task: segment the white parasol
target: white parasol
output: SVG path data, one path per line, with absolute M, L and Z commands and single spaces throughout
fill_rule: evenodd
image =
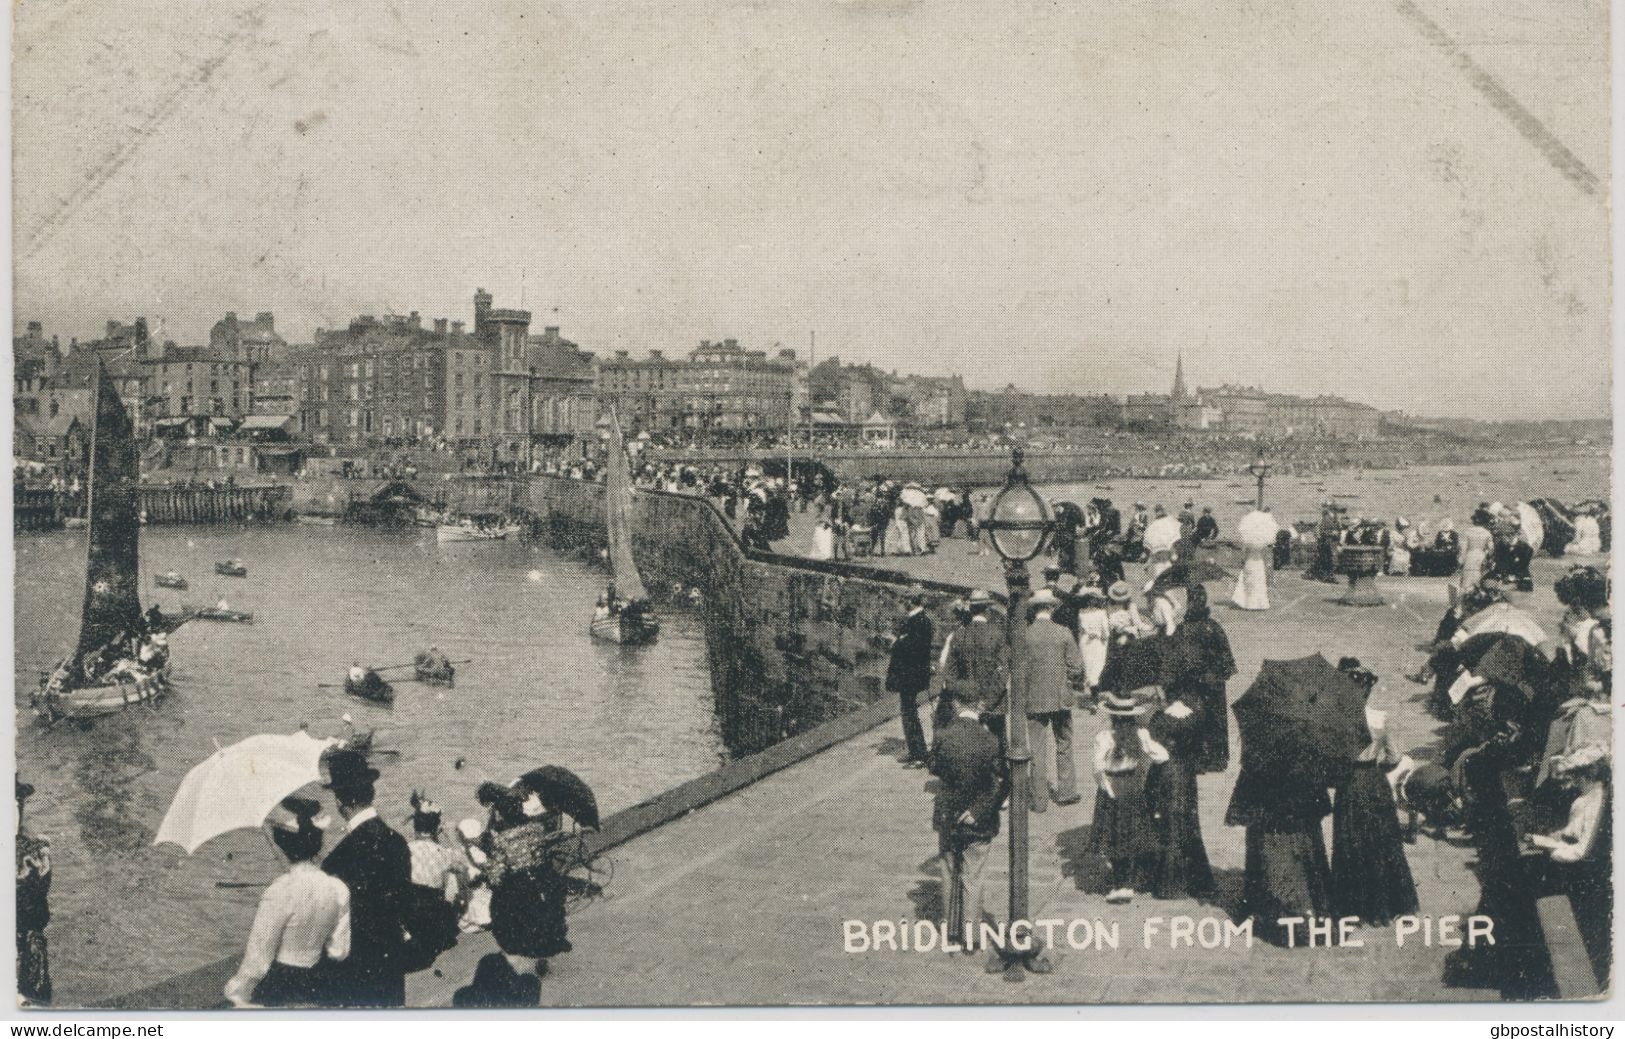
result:
M 1171 550 L 1181 537 L 1182 531 L 1177 518 L 1166 516 L 1154 520 L 1147 526 L 1143 536 L 1143 541 L 1147 550 L 1153 552 Z
M 191 854 L 207 841 L 232 830 L 258 827 L 283 798 L 321 778 L 319 766 L 322 753 L 339 742 L 334 739 L 317 739 L 302 731 L 289 735 L 267 734 L 254 736 L 220 750 L 191 770 L 183 780 L 161 824 L 154 844 L 173 843 Z
M 1453 644 L 1459 647 L 1475 636 L 1493 633 L 1507 633 L 1524 640 L 1532 646 L 1539 647 L 1548 637 L 1531 615 L 1507 603 L 1495 603 L 1468 618 L 1452 638 Z
M 903 489 L 900 493 L 900 500 L 905 506 L 923 508 L 928 504 L 928 498 L 923 489 L 911 484 Z
M 1237 524 L 1237 535 L 1244 546 L 1255 548 L 1267 548 L 1273 545 L 1280 528 L 1271 514 L 1260 510 L 1253 510 L 1244 516 Z

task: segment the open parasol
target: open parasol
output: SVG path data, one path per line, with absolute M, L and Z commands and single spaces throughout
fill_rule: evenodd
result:
M 904 506 L 923 508 L 928 505 L 928 498 L 924 490 L 917 485 L 910 484 L 900 492 L 899 499 Z
M 1223 568 L 1207 560 L 1196 558 L 1180 558 L 1156 576 L 1151 585 L 1150 591 L 1154 593 L 1175 587 L 1188 587 L 1192 585 L 1229 579 L 1234 576 Z
M 1237 525 L 1236 532 L 1240 541 L 1244 546 L 1256 548 L 1267 548 L 1273 545 L 1280 528 L 1271 514 L 1260 510 L 1254 510 L 1244 515 Z
M 212 838 L 235 829 L 257 828 L 282 799 L 302 787 L 320 780 L 320 763 L 323 753 L 339 741 L 314 738 L 303 731 L 289 735 L 268 734 L 254 736 L 220 750 L 190 771 L 181 784 L 161 824 L 154 844 L 173 843 L 191 854 Z
M 1260 673 L 1244 695 L 1233 706 L 1242 737 L 1242 767 L 1253 783 L 1262 785 L 1289 784 L 1312 788 L 1333 786 L 1343 778 L 1371 739 L 1364 712 L 1366 693 L 1364 687 L 1317 654 L 1296 660 L 1264 660 Z
M 1176 517 L 1163 516 L 1149 523 L 1143 535 L 1143 541 L 1147 550 L 1153 552 L 1171 550 L 1181 537 L 1183 532 Z
M 1458 648 L 1475 636 L 1498 632 L 1514 635 L 1535 647 L 1546 641 L 1547 635 L 1530 614 L 1508 603 L 1494 603 L 1466 619 L 1451 639 Z
M 547 765 L 523 774 L 519 779 L 519 784 L 535 793 L 550 808 L 571 816 L 582 829 L 599 829 L 600 821 L 596 798 L 589 786 L 571 770 L 558 765 Z

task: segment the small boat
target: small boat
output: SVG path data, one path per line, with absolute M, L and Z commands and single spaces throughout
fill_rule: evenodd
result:
M 452 687 L 455 682 L 455 666 L 443 656 L 436 657 L 428 653 L 418 653 L 414 659 L 414 673 L 416 681 L 426 685 Z
M 621 610 L 593 619 L 590 626 L 590 634 L 596 638 L 625 645 L 644 645 L 656 640 L 660 630 L 660 623 L 645 612 L 631 610 L 625 606 Z
M 442 510 L 424 506 L 418 508 L 415 512 L 413 521 L 415 525 L 430 528 L 436 528 L 442 524 L 448 522 L 449 516 Z
M 436 525 L 437 541 L 442 543 L 505 540 L 518 526 L 507 522 L 506 517 L 498 513 L 470 513 L 459 515 L 455 522 L 441 522 Z
M 157 575 L 154 579 L 156 585 L 160 587 L 182 590 L 187 590 L 189 586 L 185 578 L 173 570 Z
M 254 616 L 252 612 L 214 607 L 206 607 L 196 611 L 194 615 L 195 619 L 237 623 L 252 623 Z
M 99 685 L 65 689 L 53 679 L 47 683 L 45 694 L 47 706 L 51 716 L 59 718 L 91 718 L 119 712 L 131 706 L 156 701 L 167 690 L 168 664 L 158 671 L 141 676 L 132 676 L 126 680 L 106 681 Z
M 246 565 L 238 558 L 225 561 L 217 562 L 214 569 L 216 574 L 224 576 L 237 577 L 246 577 L 248 572 Z
M 82 529 L 88 527 L 88 519 L 84 517 L 68 517 L 63 520 L 65 529 Z
M 295 518 L 298 523 L 309 525 L 328 526 L 335 526 L 338 522 L 337 517 L 329 515 L 307 514 L 298 514 Z
M 1233 503 L 1237 505 L 1250 505 L 1248 506 L 1256 505 L 1256 500 L 1252 498 L 1246 499 L 1236 499 Z
M 357 681 L 347 676 L 343 687 L 346 694 L 362 699 L 377 703 L 392 704 L 394 699 L 394 688 L 374 671 L 368 671 L 363 679 Z
M 624 645 L 643 645 L 657 639 L 660 626 L 650 609 L 649 599 L 634 559 L 630 526 L 632 490 L 629 466 L 617 417 L 611 406 L 608 452 L 609 458 L 605 489 L 605 509 L 611 584 L 596 610 L 589 626 L 591 637 Z

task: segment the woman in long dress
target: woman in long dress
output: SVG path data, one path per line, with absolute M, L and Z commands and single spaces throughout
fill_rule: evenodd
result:
M 1246 827 L 1243 897 L 1237 917 L 1253 919 L 1255 934 L 1275 943 L 1284 945 L 1287 933 L 1278 920 L 1292 917 L 1327 916 L 1330 906 L 1330 869 L 1320 822 L 1333 808 L 1325 789 L 1283 782 L 1250 773 L 1244 768 L 1237 781 L 1225 820 L 1227 825 Z
M 1251 610 L 1267 610 L 1269 606 L 1265 553 L 1272 550 L 1280 528 L 1266 510 L 1259 510 L 1245 516 L 1238 524 L 1237 531 L 1243 541 L 1244 559 L 1232 596 L 1232 603 L 1239 608 Z
M 906 506 L 899 504 L 893 510 L 891 521 L 886 529 L 884 552 L 889 555 L 913 555 L 910 530 L 907 516 L 908 510 Z
M 1227 771 L 1229 763 L 1229 710 L 1226 682 L 1236 674 L 1236 665 L 1226 631 L 1211 615 L 1205 587 L 1194 584 L 1188 591 L 1188 603 L 1183 621 L 1169 646 L 1168 654 L 1172 678 L 1170 691 L 1172 698 L 1185 702 L 1200 713 L 1199 740 L 1192 756 L 1195 771 L 1202 774 Z
M 1151 773 L 1149 797 L 1158 826 L 1160 846 L 1153 872 L 1153 893 L 1157 898 L 1208 897 L 1214 890 L 1214 881 L 1201 830 L 1198 811 L 1197 766 L 1209 722 L 1204 705 L 1189 688 L 1169 688 L 1166 705 L 1152 718 L 1149 728 L 1154 740 L 1167 749 L 1168 759 Z
M 527 959 L 534 961 L 539 972 L 542 968 L 539 961 L 568 950 L 564 909 L 565 884 L 551 860 L 549 835 L 543 817 L 526 815 L 523 794 L 488 782 L 479 789 L 480 800 L 492 807 L 492 826 L 487 835 L 485 878 L 492 890 L 490 909 L 492 934 L 501 950 L 519 970 Z
M 1418 902 L 1414 882 L 1404 852 L 1404 841 L 1397 816 L 1394 797 L 1385 773 L 1399 762 L 1386 730 L 1386 713 L 1372 708 L 1368 701 L 1378 676 L 1364 669 L 1356 658 L 1344 658 L 1338 666 L 1364 686 L 1368 699 L 1365 713 L 1371 741 L 1358 757 L 1350 775 L 1336 790 L 1333 824 L 1331 911 L 1337 917 L 1357 917 L 1366 925 L 1387 925 L 1395 918 L 1417 912 Z
M 1093 696 L 1098 691 L 1100 679 L 1106 663 L 1111 635 L 1111 630 L 1105 607 L 1105 598 L 1098 589 L 1088 588 L 1081 591 L 1082 604 L 1078 614 L 1080 650 L 1083 661 L 1088 692 Z
M 1490 527 L 1494 519 L 1484 510 L 1478 510 L 1473 516 L 1471 524 L 1461 537 L 1459 549 L 1460 569 L 1458 588 L 1464 592 L 1476 586 L 1481 582 L 1494 540 Z
M 833 526 L 826 520 L 820 519 L 816 524 L 813 534 L 809 558 L 816 560 L 832 560 L 835 554 L 834 549 L 835 542 Z
M 1391 541 L 1387 573 L 1393 576 L 1409 576 L 1411 552 L 1413 534 L 1408 519 L 1399 516 L 1395 523 L 1395 535 Z

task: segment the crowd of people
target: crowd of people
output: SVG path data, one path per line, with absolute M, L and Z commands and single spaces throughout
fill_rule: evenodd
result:
M 485 816 L 465 819 L 447 837 L 441 808 L 419 792 L 410 797 L 410 838 L 388 826 L 374 805 L 377 772 L 363 750 L 347 747 L 328 753 L 326 783 L 344 823 L 344 836 L 329 843 L 331 822 L 317 799 L 289 796 L 268 817 L 264 832 L 289 867 L 262 895 L 240 967 L 224 988 L 233 1006 L 403 1007 L 406 976 L 429 968 L 466 933 L 489 930 L 499 950 L 480 959 L 468 984 L 455 991 L 454 1005 L 472 1007 L 536 1006 L 550 959 L 571 951 L 566 914 L 571 901 L 599 891 L 584 836 L 599 826 L 591 796 L 569 803 L 532 772 L 511 784 L 483 783 L 476 794 Z
M 1577 564 L 1556 586 L 1567 610 L 1557 651 L 1548 658 L 1537 634 L 1475 616 L 1511 606 L 1510 595 L 1528 588 L 1529 549 L 1551 545 L 1516 509 L 1486 502 L 1472 517 L 1473 536 L 1450 540 L 1453 604 L 1439 627 L 1426 666 L 1411 680 L 1434 683 L 1433 709 L 1448 723 L 1439 751 L 1397 747 L 1389 727 L 1385 685 L 1355 657 L 1343 656 L 1336 669 L 1364 695 L 1367 742 L 1337 778 L 1319 786 L 1270 783 L 1242 769 L 1225 814 L 1226 824 L 1245 828 L 1245 872 L 1240 904 L 1226 906 L 1268 940 L 1289 941 L 1278 921 L 1294 917 L 1350 917 L 1380 925 L 1418 911 L 1418 896 L 1405 852 L 1420 818 L 1436 836 L 1457 829 L 1479 847 L 1485 914 L 1508 921 L 1511 943 L 1462 951 L 1452 959 L 1452 974 L 1464 974 L 1499 956 L 1487 975 L 1505 988 L 1539 973 L 1525 961 L 1541 941 L 1531 933 L 1533 897 L 1556 890 L 1571 896 L 1590 942 L 1603 948 L 1611 916 L 1608 805 L 1611 798 L 1607 695 L 1612 683 L 1607 576 L 1595 567 Z M 1072 735 L 1075 710 L 1104 714 L 1091 750 L 1096 793 L 1087 851 L 1103 860 L 1099 890 L 1111 904 L 1142 897 L 1211 899 L 1215 893 L 1197 809 L 1196 775 L 1228 769 L 1228 682 L 1236 673 L 1228 637 L 1209 609 L 1204 585 L 1157 579 L 1218 535 L 1217 525 L 1186 504 L 1170 543 L 1152 526 L 1167 513 L 1137 506 L 1126 524 L 1099 500 L 1076 516 L 1077 537 L 1069 552 L 1066 516 L 1058 540 L 1058 560 L 1028 603 L 1024 641 L 1032 811 L 1065 808 L 1081 801 Z M 1001 608 L 982 590 L 951 606 L 954 622 L 933 655 L 934 626 L 917 591 L 900 623 L 885 684 L 900 700 L 906 767 L 929 769 L 941 782 L 934 806 L 949 937 L 973 946 L 989 906 L 982 877 L 1012 780 L 1004 757 L 1009 667 Z M 1315 548 L 1378 544 L 1399 555 L 1399 573 L 1413 548 L 1368 519 L 1351 522 L 1329 506 Z M 1604 522 L 1566 542 L 1570 555 L 1606 551 Z M 1121 577 L 1124 558 L 1142 559 L 1153 580 L 1136 590 Z M 918 709 L 934 688 L 939 693 L 929 740 Z M 1326 816 L 1332 820 L 1330 854 L 1321 833 Z

